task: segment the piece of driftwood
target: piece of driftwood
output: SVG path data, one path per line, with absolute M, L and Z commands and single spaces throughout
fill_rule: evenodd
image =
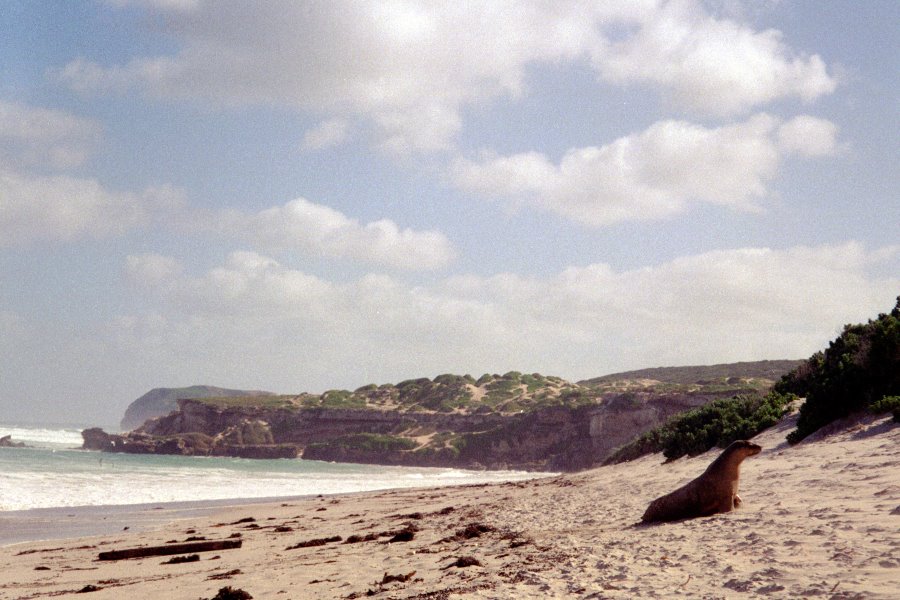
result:
M 98 560 L 105 561 L 129 559 L 156 556 L 160 556 L 232 549 L 240 548 L 243 540 L 237 539 L 228 539 L 226 540 L 206 541 L 135 548 L 102 552 L 98 555 Z

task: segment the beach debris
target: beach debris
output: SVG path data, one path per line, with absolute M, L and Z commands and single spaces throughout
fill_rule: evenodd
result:
M 198 554 L 175 556 L 160 564 L 179 564 L 192 562 L 196 562 L 200 560 L 200 558 Z
M 381 581 L 375 583 L 382 586 L 393 582 L 399 582 L 404 583 L 410 580 L 416 573 L 416 570 L 406 574 L 390 575 L 386 572 L 385 572 Z
M 37 553 L 43 553 L 60 551 L 65 549 L 61 547 L 55 547 L 56 548 L 22 550 L 14 555 L 19 556 L 32 554 Z
M 343 542 L 346 544 L 374 541 L 383 537 L 390 537 L 391 539 L 383 543 L 406 542 L 414 539 L 415 534 L 420 529 L 414 524 L 410 523 L 406 523 L 402 529 L 384 531 L 377 533 L 370 533 L 363 536 L 356 534 L 350 536 Z
M 103 588 L 92 584 L 88 584 L 79 590 L 74 593 L 86 593 L 98 591 L 102 590 Z
M 388 540 L 388 543 L 403 542 L 413 541 L 417 528 L 408 526 L 408 527 L 404 529 L 399 531 Z
M 509 547 L 513 549 L 534 543 L 534 540 L 520 532 L 511 530 L 503 530 L 501 534 L 500 539 L 509 541 Z
M 240 548 L 243 540 L 216 540 L 214 541 L 206 541 L 135 548 L 102 552 L 98 556 L 98 560 L 107 561 L 170 555 Z
M 295 530 L 292 527 L 284 525 L 276 527 L 275 527 L 274 531 L 280 533 L 287 532 L 291 532 Z
M 45 566 L 41 565 L 42 566 L 37 566 L 33 569 L 36 571 L 47 571 L 51 570 L 50 567 Z
M 444 570 L 454 567 L 460 568 L 464 568 L 472 566 L 482 566 L 481 562 L 475 558 L 470 556 L 464 556 L 460 557 L 455 561 L 442 568 Z
M 450 542 L 458 542 L 480 537 L 484 534 L 496 531 L 496 528 L 490 525 L 478 522 L 474 522 L 467 525 L 462 529 L 457 530 L 454 535 L 442 539 L 437 542 L 438 544 Z
M 227 586 L 220 589 L 216 595 L 209 600 L 252 600 L 253 596 L 244 590 L 237 588 L 237 589 Z
M 206 580 L 221 580 L 230 579 L 235 576 L 243 573 L 240 569 L 234 569 L 226 572 L 209 575 Z
M 415 512 L 407 514 L 400 514 L 390 515 L 390 518 L 396 519 L 415 520 L 420 520 L 424 518 L 423 513 L 419 512 Z
M 185 542 L 204 541 L 208 539 L 204 536 L 190 536 L 183 541 Z
M 252 523 L 256 521 L 257 520 L 253 517 L 247 517 L 240 519 L 232 523 L 229 524 L 234 525 L 235 525 L 247 523 Z
M 483 523 L 471 523 L 467 525 L 462 529 L 456 532 L 455 537 L 460 540 L 479 537 L 485 533 L 492 532 L 496 530 L 494 527 Z
M 379 534 L 374 533 L 370 533 L 363 536 L 356 534 L 349 536 L 344 542 L 344 544 L 353 544 L 362 542 L 373 541 L 379 538 Z
M 292 546 L 287 547 L 286 550 L 290 550 L 309 547 L 322 546 L 329 543 L 342 541 L 342 536 L 331 536 L 333 537 L 322 538 L 318 538 L 302 541 Z

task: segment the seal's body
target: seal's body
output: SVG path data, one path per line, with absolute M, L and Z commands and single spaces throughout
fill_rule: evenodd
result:
M 746 457 L 758 454 L 762 447 L 745 440 L 738 440 L 729 445 L 719 456 L 700 476 L 674 491 L 651 502 L 641 519 L 644 522 L 671 521 L 706 516 L 722 512 L 729 512 L 741 505 L 741 499 L 737 494 L 738 488 L 740 464 Z

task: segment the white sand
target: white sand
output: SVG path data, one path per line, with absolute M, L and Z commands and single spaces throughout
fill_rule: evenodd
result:
M 789 448 L 784 442 L 791 420 L 755 438 L 764 452 L 744 462 L 741 481 L 742 508 L 732 513 L 668 524 L 634 527 L 649 502 L 701 473 L 718 451 L 664 465 L 659 455 L 588 472 L 521 483 L 388 492 L 241 507 L 218 515 L 176 522 L 150 532 L 0 547 L 0 599 L 69 597 L 89 584 L 103 588 L 77 598 L 106 599 L 136 598 L 183 599 L 211 598 L 225 585 L 245 590 L 257 599 L 280 599 L 365 597 L 370 590 L 378 598 L 900 598 L 900 426 L 882 417 Z M 241 532 L 243 548 L 200 554 L 201 561 L 164 566 L 165 556 L 103 563 L 96 560 L 100 551 L 186 540 L 189 535 L 220 539 Z M 334 542 L 321 546 L 287 550 L 288 546 L 315 538 L 396 532 L 409 523 L 418 528 L 412 540 L 388 543 L 389 536 L 352 544 Z M 455 535 L 469 524 L 492 528 L 475 538 Z M 475 558 L 481 566 L 447 567 L 462 556 Z M 253 516 L 260 529 L 248 529 L 246 524 L 214 526 Z M 408 576 L 409 580 L 380 584 L 385 574 Z M 275 532 L 275 526 L 290 527 L 293 531 Z M 211 579 L 236 570 L 228 579 Z

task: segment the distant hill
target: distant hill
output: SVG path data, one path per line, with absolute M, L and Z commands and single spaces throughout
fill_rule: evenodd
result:
M 602 387 L 619 382 L 632 382 L 643 381 L 649 385 L 651 381 L 666 384 L 707 386 L 714 383 L 737 383 L 741 380 L 763 380 L 774 382 L 806 361 L 803 360 L 762 360 L 764 361 L 741 362 L 701 366 L 665 367 L 650 368 L 611 374 L 577 382 L 581 385 L 589 387 Z
M 270 396 L 271 392 L 228 389 L 211 386 L 197 385 L 188 387 L 176 388 L 154 388 L 131 403 L 128 407 L 120 424 L 121 430 L 132 430 L 143 424 L 146 420 L 168 414 L 178 408 L 177 399 L 219 397 L 251 397 Z

